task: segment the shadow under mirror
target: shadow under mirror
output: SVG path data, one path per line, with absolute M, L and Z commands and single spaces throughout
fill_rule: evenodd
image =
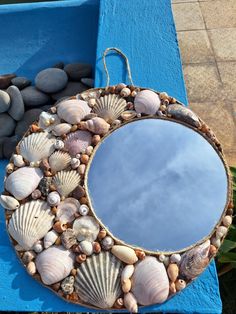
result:
M 111 133 L 99 146 L 92 160 L 87 176 L 87 185 L 91 201 L 95 214 L 113 235 L 113 236 L 130 245 L 138 246 L 150 251 L 176 251 L 181 250 L 194 244 L 210 234 L 222 215 L 227 199 L 228 180 L 224 164 L 215 150 L 204 137 L 190 128 L 172 121 L 156 119 L 144 119 L 129 123 Z

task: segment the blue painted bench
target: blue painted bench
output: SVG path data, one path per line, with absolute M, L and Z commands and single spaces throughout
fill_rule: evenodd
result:
M 166 91 L 187 105 L 187 101 L 175 28 L 171 11 L 170 0 L 164 0 L 160 1 L 152 0 L 145 1 L 141 0 L 100 0 L 73 0 L 54 2 L 4 6 L 0 6 L 0 69 L 1 73 L 13 72 L 33 78 L 38 71 L 59 61 L 71 62 L 80 60 L 94 64 L 96 79 L 96 86 L 105 86 L 105 79 L 101 59 L 103 50 L 108 47 L 115 46 L 123 50 L 129 58 L 133 74 L 134 84 L 142 86 L 146 86 L 161 91 Z M 3 209 L 0 210 L 0 311 L 27 311 L 86 312 L 91 311 L 86 308 L 67 303 L 39 284 L 28 275 L 18 260 L 6 234 Z M 222 307 L 215 265 L 213 261 L 203 274 L 191 285 L 175 297 L 161 305 L 156 305 L 143 308 L 140 312 L 187 313 L 208 313 L 216 314 L 221 313 Z M 120 58 L 116 56 L 109 56 L 107 61 L 113 84 L 126 80 L 124 67 Z M 0 161 L 0 190 L 4 189 L 3 184 L 4 171 L 7 161 Z

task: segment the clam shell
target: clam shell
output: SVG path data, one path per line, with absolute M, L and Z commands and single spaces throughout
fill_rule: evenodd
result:
M 48 232 L 45 236 L 43 242 L 44 240 L 44 248 L 46 249 L 51 246 L 55 243 L 58 237 L 58 233 L 57 235 L 56 231 L 52 230 Z
M 68 135 L 65 141 L 65 149 L 68 150 L 69 154 L 74 157 L 78 154 L 82 152 L 85 152 L 87 147 L 91 145 L 92 141 L 92 136 L 90 132 L 82 130 L 78 130 L 80 131 L 77 131 Z
M 66 134 L 68 134 L 70 132 L 72 125 L 67 123 L 61 123 L 53 127 L 52 132 L 54 135 L 59 136 Z
M 85 127 L 90 131 L 96 134 L 102 135 L 106 134 L 109 130 L 110 126 L 104 119 L 98 117 L 94 117 L 96 118 L 93 118 L 84 122 Z
M 169 105 L 167 108 L 167 114 L 171 115 L 174 118 L 178 120 L 180 120 L 189 124 L 193 126 L 198 127 L 200 126 L 200 122 L 198 116 L 189 109 L 179 104 L 172 104 L 174 105 Z
M 57 106 L 57 113 L 60 118 L 71 124 L 76 124 L 80 122 L 86 115 L 90 113 L 91 109 L 85 101 L 76 99 L 71 99 L 60 102 Z
M 165 267 L 163 263 L 159 262 L 156 258 L 148 256 L 142 261 L 138 263 L 135 267 L 134 273 L 132 279 L 132 286 L 131 290 L 137 300 L 138 303 L 142 305 L 149 305 L 157 303 L 163 303 L 167 299 L 169 292 L 169 282 Z
M 138 259 L 136 255 L 134 250 L 131 248 L 121 245 L 114 245 L 111 250 L 112 254 L 116 256 L 116 257 L 122 261 L 127 264 L 132 264 L 136 263 Z
M 49 163 L 50 167 L 53 172 L 57 172 L 66 169 L 70 164 L 71 158 L 69 154 L 65 152 L 57 151 L 56 150 L 49 158 Z
M 55 138 L 53 138 L 46 132 L 42 132 L 38 133 L 33 133 L 26 137 L 22 139 L 22 140 L 19 145 L 19 149 L 20 153 L 24 158 L 26 160 L 30 162 L 34 162 L 42 160 L 43 158 L 47 158 L 49 156 L 54 152 L 55 148 L 54 149 Z
M 78 186 L 80 181 L 80 177 L 76 170 L 67 171 L 63 170 L 61 171 L 59 171 L 53 178 L 52 182 L 55 186 L 60 195 L 66 197 Z
M 19 204 L 18 200 L 17 200 L 13 197 L 12 196 L 0 195 L 0 204 L 1 204 L 3 208 L 11 210 L 15 210 L 15 209 L 19 208 L 20 204 Z
M 137 113 L 141 113 L 153 115 L 154 114 L 158 111 L 161 102 L 159 96 L 154 92 L 150 90 L 145 90 L 138 92 L 138 93 L 135 97 L 134 102 L 134 106 Z
M 136 117 L 137 116 L 137 112 L 133 110 L 128 110 L 124 111 L 121 115 L 121 118 L 126 121 L 130 120 Z
M 10 192 L 17 200 L 21 200 L 29 196 L 37 187 L 43 175 L 42 171 L 38 168 L 24 167 L 18 169 L 12 173 L 8 176 L 5 182 L 5 186 L 6 190 Z
M 56 215 L 59 220 L 64 223 L 71 222 L 74 220 L 75 216 L 74 216 L 76 212 L 78 212 L 80 205 L 79 201 L 74 198 L 67 198 L 58 205 Z
M 98 235 L 99 231 L 99 225 L 95 219 L 94 217 L 88 216 L 82 216 L 75 220 L 73 224 L 73 230 L 75 231 L 78 241 L 82 241 L 84 240 L 91 241 L 91 242 L 95 241 Z
M 109 94 L 97 99 L 95 104 L 93 107 L 93 111 L 100 117 L 110 124 L 111 123 L 118 118 L 125 109 L 127 104 L 126 103 L 125 99 L 117 95 L 113 94 Z
M 73 253 L 65 249 L 61 246 L 52 246 L 39 254 L 36 259 L 36 266 L 42 280 L 45 285 L 50 285 L 58 282 L 62 280 L 69 275 L 73 267 L 74 257 Z
M 210 247 L 210 240 L 207 240 L 207 241 L 200 245 L 195 247 L 192 249 L 184 253 L 182 256 L 180 264 L 180 274 L 188 279 L 192 279 L 196 278 L 199 274 L 201 274 L 208 264 L 209 260 L 208 256 Z
M 86 303 L 103 309 L 107 309 L 112 307 L 116 300 L 121 294 L 120 276 L 122 269 L 122 263 L 115 257 L 111 253 L 107 252 L 101 252 L 100 254 L 87 258 L 85 262 L 79 267 L 75 280 L 75 288 L 78 295 L 81 300 Z
M 10 234 L 17 242 L 21 246 L 26 250 L 31 249 L 36 242 L 40 239 L 44 237 L 51 228 L 53 223 L 54 216 L 51 211 L 50 208 L 46 202 L 39 200 L 33 200 L 22 205 L 14 212 L 9 222 L 8 229 Z

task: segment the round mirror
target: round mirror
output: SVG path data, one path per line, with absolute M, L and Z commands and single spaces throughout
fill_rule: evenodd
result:
M 195 244 L 210 234 L 220 219 L 226 204 L 227 198 L 228 181 L 225 167 L 219 155 L 208 141 L 200 134 L 191 128 L 169 120 L 151 119 L 142 119 L 127 124 L 108 135 L 97 148 L 91 161 L 87 176 L 87 186 L 90 199 L 95 215 L 114 237 L 130 245 L 141 247 L 149 251 L 179 251 Z

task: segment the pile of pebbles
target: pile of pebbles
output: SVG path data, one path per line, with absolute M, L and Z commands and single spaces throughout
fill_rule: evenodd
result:
M 78 63 L 65 64 L 61 62 L 52 67 L 44 69 L 37 74 L 33 83 L 25 77 L 18 77 L 14 74 L 10 74 L 0 75 L 0 159 L 7 158 L 9 159 L 16 145 L 32 123 L 37 120 L 41 112 L 47 110 L 57 102 L 64 98 L 78 94 L 90 88 L 94 87 L 94 81 L 92 77 L 92 67 L 90 64 Z

